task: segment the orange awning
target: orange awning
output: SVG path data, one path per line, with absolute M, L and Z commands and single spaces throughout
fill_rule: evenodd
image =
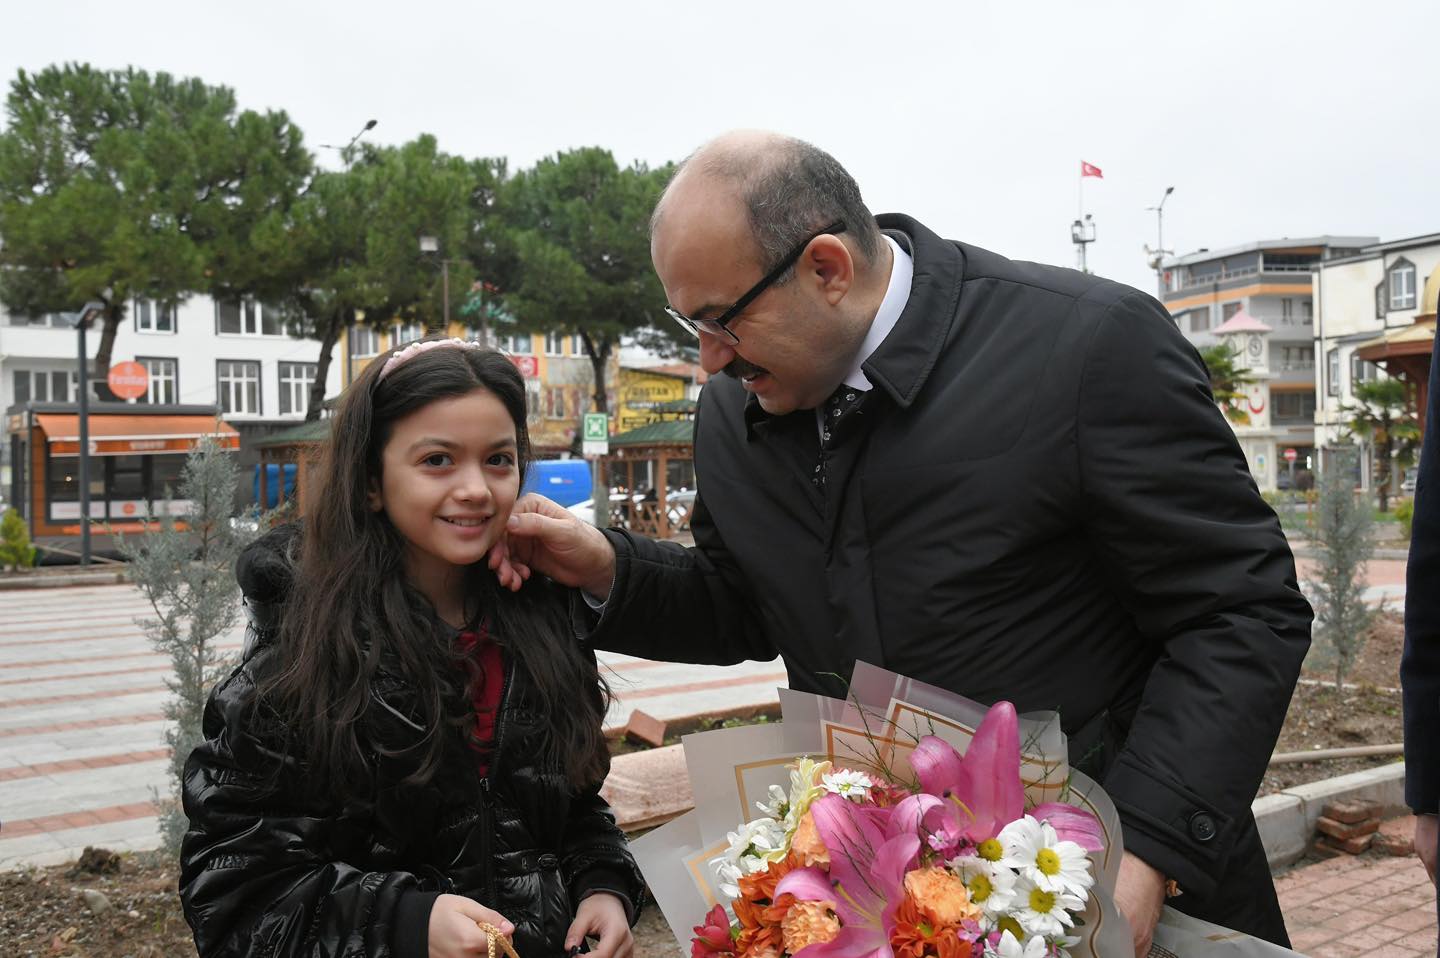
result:
M 240 436 L 232 426 L 212 416 L 200 415 L 159 415 L 89 414 L 88 419 L 88 435 L 92 455 L 127 455 L 188 452 L 202 436 L 211 436 L 223 449 L 236 450 L 240 445 Z M 35 422 L 45 434 L 51 455 L 63 456 L 79 454 L 79 419 L 77 415 L 36 413 Z

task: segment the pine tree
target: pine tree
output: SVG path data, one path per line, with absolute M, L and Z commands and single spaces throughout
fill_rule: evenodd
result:
M 15 509 L 8 509 L 0 520 L 0 570 L 7 568 L 16 569 L 34 566 L 37 551 L 30 543 L 27 528 L 23 519 Z
M 1317 653 L 1334 666 L 1336 691 L 1343 691 L 1344 679 L 1358 656 L 1375 615 L 1364 602 L 1364 571 L 1374 549 L 1370 534 L 1373 517 L 1366 503 L 1356 499 L 1353 490 L 1359 452 L 1351 445 L 1331 449 L 1331 461 L 1318 480 L 1318 500 L 1313 517 L 1312 539 L 1317 549 L 1318 566 L 1315 578 L 1309 582 L 1316 614 L 1315 635 Z
M 157 617 L 140 621 L 155 649 L 169 657 L 175 678 L 166 681 L 173 696 L 163 711 L 173 724 L 165 736 L 170 748 L 171 796 L 161 802 L 161 834 L 167 850 L 176 854 L 187 824 L 179 800 L 184 764 L 192 749 L 202 741 L 202 715 L 208 691 L 234 664 L 216 650 L 214 643 L 236 625 L 239 593 L 231 567 L 249 537 L 230 523 L 238 476 L 232 457 L 207 437 L 188 454 L 178 496 L 191 504 L 183 516 L 184 530 L 167 514 L 160 517 L 156 527 L 138 537 L 119 537 L 119 550 L 128 561 L 128 575 L 143 593 Z

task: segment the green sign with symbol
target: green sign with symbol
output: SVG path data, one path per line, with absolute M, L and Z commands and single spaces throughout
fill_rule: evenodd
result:
M 608 417 L 607 413 L 584 413 L 582 434 L 583 446 L 583 454 L 588 456 L 603 455 L 608 454 L 608 434 L 609 430 Z

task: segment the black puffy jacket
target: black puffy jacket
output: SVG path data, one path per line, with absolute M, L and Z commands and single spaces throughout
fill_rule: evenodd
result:
M 265 599 L 274 584 L 245 572 L 258 564 L 241 560 L 240 577 L 250 623 L 242 663 L 211 694 L 204 716 L 205 742 L 193 751 L 186 764 L 182 795 L 190 826 L 182 845 L 180 895 L 201 956 L 426 956 L 430 907 L 440 893 L 463 894 L 499 912 L 515 924 L 514 945 L 522 958 L 559 955 L 577 903 L 594 890 L 612 891 L 625 899 L 633 922 L 643 895 L 643 881 L 598 787 L 575 793 L 561 770 L 536 765 L 537 741 L 545 717 L 535 709 L 526 673 L 508 661 L 489 774 L 482 779 L 475 764 L 451 762 L 424 787 L 404 783 L 414 764 L 392 753 L 423 733 L 411 720 L 413 690 L 386 671 L 383 656 L 364 730 L 368 743 L 385 747 L 368 782 L 316 800 L 298 786 L 303 766 L 282 756 L 253 709 L 256 681 L 274 664 L 280 605 Z M 248 559 L 274 545 L 261 540 Z

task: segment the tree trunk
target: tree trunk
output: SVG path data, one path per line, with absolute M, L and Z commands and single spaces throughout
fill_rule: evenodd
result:
M 1382 420 L 1382 434 L 1385 438 L 1377 445 L 1376 454 L 1379 460 L 1377 464 L 1378 479 L 1379 509 L 1383 513 L 1388 511 L 1389 488 L 1390 484 L 1391 440 L 1391 423 Z
M 311 386 L 305 421 L 310 422 L 318 420 L 322 412 L 329 367 L 332 361 L 333 353 L 343 322 L 343 313 L 334 310 L 327 318 L 320 332 L 321 344 L 316 366 L 316 377 Z
M 582 333 L 582 339 L 591 362 L 594 385 L 594 398 L 595 411 L 608 413 L 608 409 L 605 371 L 609 354 L 613 345 L 608 338 L 597 343 L 587 334 Z
M 101 333 L 92 369 L 89 377 L 94 396 L 101 401 L 118 401 L 118 397 L 113 393 L 108 384 L 108 374 L 119 324 L 123 318 L 124 309 L 122 304 L 107 303 L 103 319 Z

